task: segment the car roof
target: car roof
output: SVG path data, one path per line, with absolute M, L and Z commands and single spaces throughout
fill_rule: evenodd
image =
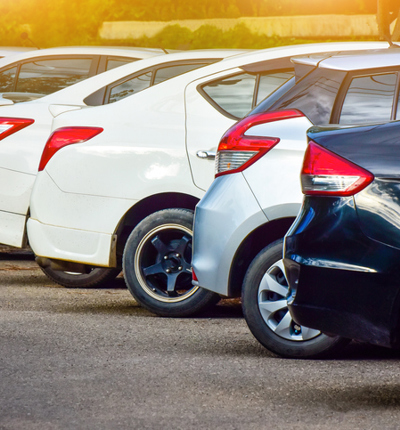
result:
M 258 50 L 213 49 L 193 50 L 170 54 L 159 57 L 145 59 L 139 62 L 124 65 L 78 83 L 68 88 L 71 88 L 85 85 L 106 85 L 129 75 L 151 67 L 170 62 L 183 60 L 218 59 L 224 58 L 220 61 L 189 72 L 185 73 L 185 79 L 191 81 L 226 70 L 238 67 L 249 66 L 263 61 L 267 61 L 280 58 L 286 58 L 298 55 L 329 51 L 335 51 L 361 49 L 369 49 L 388 48 L 388 42 L 340 42 L 338 43 L 322 43 L 288 46 Z M 178 79 L 184 75 L 171 78 Z
M 39 48 L 33 47 L 28 47 L 10 46 L 0 46 L 0 52 L 15 52 L 19 53 L 22 52 L 26 52 L 36 50 Z
M 61 47 L 44 49 L 30 50 L 26 52 L 20 52 L 0 59 L 0 68 L 4 67 L 11 63 L 27 60 L 34 59 L 41 57 L 63 55 L 108 55 L 138 58 L 148 58 L 166 53 L 161 49 L 144 48 L 122 47 L 99 47 L 101 46 L 85 47 L 80 46 L 78 47 Z
M 223 71 L 236 68 L 257 72 L 257 64 L 265 61 L 266 63 L 272 60 L 285 59 L 292 59 L 292 57 L 303 55 L 310 55 L 314 53 L 323 53 L 327 52 L 330 54 L 344 51 L 365 50 L 371 50 L 378 49 L 387 50 L 390 45 L 386 42 L 330 42 L 326 43 L 316 43 L 284 46 L 253 51 L 234 56 L 228 57 L 216 63 L 185 73 L 186 80 L 194 81 L 217 73 Z M 180 78 L 184 79 L 183 76 L 178 76 L 171 79 L 175 80 Z
M 394 47 L 384 50 L 356 51 L 343 52 L 329 56 L 319 55 L 303 57 L 297 57 L 292 60 L 294 64 L 300 66 L 305 65 L 322 68 L 343 71 L 349 71 L 376 68 L 382 68 L 400 65 L 400 46 L 398 47 Z
M 76 94 L 83 93 L 90 94 L 105 86 L 136 73 L 140 73 L 151 68 L 182 60 L 220 59 L 224 57 L 228 57 L 220 61 L 172 78 L 158 85 L 164 85 L 173 80 L 184 88 L 189 83 L 216 74 L 220 72 L 252 65 L 259 62 L 287 58 L 297 55 L 309 54 L 317 52 L 349 50 L 359 49 L 388 48 L 388 42 L 341 42 L 337 43 L 322 43 L 288 46 L 259 50 L 211 49 L 186 51 L 144 59 L 139 62 L 130 63 L 102 73 L 41 98 L 33 102 L 52 103 L 74 103 Z
M 45 103 L 48 101 L 54 102 L 59 98 L 60 102 L 67 103 L 70 97 L 74 98 L 74 93 L 85 92 L 93 92 L 105 86 L 130 76 L 130 75 L 147 71 L 153 67 L 162 66 L 174 65 L 180 61 L 200 61 L 219 60 L 227 56 L 237 56 L 249 50 L 223 49 L 211 49 L 209 50 L 194 50 L 175 53 L 145 59 L 124 65 L 102 73 L 50 94 L 35 100 L 35 102 L 41 102 Z
M 19 54 L 23 52 L 28 52 L 32 51 L 37 50 L 37 48 L 17 47 L 0 46 L 0 58 L 7 57 Z

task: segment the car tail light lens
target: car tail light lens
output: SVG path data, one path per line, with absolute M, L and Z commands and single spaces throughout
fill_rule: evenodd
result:
M 34 123 L 34 119 L 14 118 L 8 118 L 0 117 L 0 140 L 1 140 L 22 129 Z
M 368 171 L 311 141 L 310 142 L 305 154 L 301 176 L 302 189 L 304 194 L 309 195 L 342 196 L 348 196 L 356 194 L 373 181 L 374 176 Z
M 216 156 L 216 177 L 226 174 L 239 172 L 244 170 L 272 149 L 280 140 L 278 137 L 253 136 L 245 134 L 249 129 L 257 125 L 280 120 L 303 116 L 302 112 L 295 110 L 288 110 L 284 111 L 270 112 L 250 116 L 243 119 L 230 128 L 221 139 Z
M 43 151 L 38 170 L 41 171 L 44 169 L 48 162 L 53 156 L 57 151 L 66 146 L 73 144 L 81 143 L 89 140 L 103 131 L 103 128 L 95 127 L 66 127 L 55 130 L 50 136 Z

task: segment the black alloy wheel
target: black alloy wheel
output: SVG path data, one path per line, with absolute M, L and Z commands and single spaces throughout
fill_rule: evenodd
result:
M 144 307 L 161 316 L 189 316 L 217 302 L 220 298 L 217 294 L 192 285 L 192 272 L 191 267 L 193 210 L 172 208 L 159 211 L 150 215 L 137 225 L 129 237 L 123 254 L 123 270 L 128 289 L 136 300 Z

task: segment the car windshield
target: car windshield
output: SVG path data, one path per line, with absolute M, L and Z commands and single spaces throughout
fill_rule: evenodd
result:
M 312 123 L 321 125 L 329 123 L 334 103 L 341 84 L 346 74 L 345 72 L 336 70 L 316 69 L 297 83 L 285 93 L 283 93 L 282 97 L 275 102 L 268 103 L 268 98 L 262 108 L 261 104 L 257 112 L 261 113 L 267 110 L 299 109 Z

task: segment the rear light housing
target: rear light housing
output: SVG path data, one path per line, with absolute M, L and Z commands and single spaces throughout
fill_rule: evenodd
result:
M 304 116 L 299 110 L 286 110 L 284 111 L 269 112 L 254 115 L 244 118 L 233 126 L 225 133 L 220 142 L 216 156 L 216 172 L 215 177 L 228 174 L 239 172 L 244 170 L 259 159 L 279 143 L 280 139 L 277 137 L 253 136 L 244 134 L 251 128 L 257 125 L 287 119 Z
M 310 141 L 305 154 L 301 175 L 302 190 L 304 194 L 309 195 L 332 196 L 344 197 L 353 195 L 359 192 L 372 182 L 374 177 L 370 172 L 346 159 L 332 152 L 312 141 Z
M 194 285 L 198 285 L 198 279 L 193 268 L 192 269 L 192 282 Z
M 50 136 L 43 151 L 38 170 L 42 171 L 55 153 L 64 147 L 73 144 L 82 143 L 87 141 L 99 134 L 103 131 L 103 128 L 97 127 L 66 127 L 64 128 L 60 128 L 54 131 Z
M 7 137 L 24 128 L 34 123 L 34 119 L 18 118 L 10 118 L 0 117 L 0 141 Z

